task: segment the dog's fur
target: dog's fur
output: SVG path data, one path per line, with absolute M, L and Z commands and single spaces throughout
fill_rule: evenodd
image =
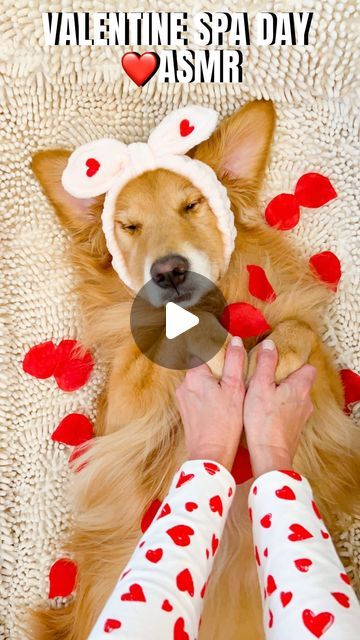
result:
M 258 101 L 247 105 L 223 121 L 212 137 L 189 153 L 211 166 L 227 188 L 235 216 L 238 235 L 230 267 L 223 273 L 222 241 L 215 218 L 202 195 L 183 177 L 164 170 L 146 172 L 129 183 L 118 197 L 119 222 L 118 239 L 136 286 L 143 286 L 148 262 L 169 253 L 180 253 L 191 243 L 190 255 L 202 255 L 210 276 L 216 281 L 228 302 L 247 301 L 261 307 L 272 329 L 271 335 L 279 352 L 277 379 L 282 379 L 307 361 L 316 367 L 317 375 L 312 394 L 314 413 L 304 429 L 294 466 L 310 480 L 322 514 L 332 533 L 336 533 L 336 511 L 354 512 L 359 496 L 359 443 L 354 425 L 343 413 L 343 391 L 330 353 L 321 340 L 321 320 L 331 295 L 326 286 L 313 276 L 286 236 L 265 225 L 257 204 L 258 193 L 266 165 L 275 122 L 274 108 L 270 102 Z M 35 640 L 85 640 L 140 537 L 139 521 L 146 507 L 156 497 L 164 498 L 175 469 L 186 457 L 181 425 L 174 403 L 174 390 L 182 378 L 182 372 L 158 368 L 139 352 L 131 337 L 129 319 L 132 296 L 112 269 L 100 222 L 103 197 L 80 201 L 66 194 L 59 180 L 70 153 L 64 150 L 45 150 L 34 155 L 32 167 L 65 228 L 70 232 L 72 261 L 78 278 L 77 288 L 84 318 L 84 340 L 87 346 L 95 346 L 108 367 L 108 378 L 100 400 L 96 426 L 97 439 L 80 460 L 89 462 L 76 476 L 74 494 L 75 525 L 66 548 L 79 566 L 79 578 L 75 600 L 61 610 L 46 609 L 31 613 L 28 636 Z M 261 607 L 249 522 L 246 512 L 248 482 L 238 487 L 207 592 L 200 636 L 202 640 L 257 640 L 262 638 Z M 272 303 L 261 303 L 248 293 L 247 263 L 264 266 L 278 298 Z M 184 204 L 195 199 L 198 203 L 193 210 L 185 213 Z M 250 370 L 254 367 L 255 350 L 250 355 Z M 247 340 L 246 347 L 252 349 L 257 341 Z M 128 229 L 128 225 L 143 225 L 136 230 Z

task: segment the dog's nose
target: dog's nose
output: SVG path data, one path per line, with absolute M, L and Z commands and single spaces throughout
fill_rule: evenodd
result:
M 187 259 L 180 255 L 168 255 L 155 261 L 152 265 L 150 271 L 151 278 L 159 287 L 164 288 L 176 287 L 185 281 L 189 267 L 189 263 Z

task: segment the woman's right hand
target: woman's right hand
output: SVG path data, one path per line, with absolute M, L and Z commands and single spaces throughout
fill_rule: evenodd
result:
M 271 470 L 291 469 L 295 453 L 299 442 L 301 430 L 312 413 L 313 407 L 310 397 L 310 391 L 315 378 L 316 372 L 315 368 L 307 364 L 291 374 L 276 387 L 274 379 L 278 356 L 274 342 L 270 340 L 264 340 L 258 348 L 258 352 L 256 369 L 250 381 L 244 404 L 244 424 L 253 472 L 255 477 Z

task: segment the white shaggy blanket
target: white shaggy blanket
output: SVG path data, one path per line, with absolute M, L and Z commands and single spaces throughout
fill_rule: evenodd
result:
M 188 10 L 225 10 L 219 0 L 182 0 L 181 6 L 174 0 L 125 1 L 55 0 L 47 3 L 36 0 L 8 0 L 1 6 L 0 82 L 1 244 L 3 285 L 1 289 L 1 359 L 0 494 L 1 522 L 0 639 L 22 640 L 25 636 L 19 622 L 20 607 L 46 597 L 48 568 L 61 552 L 61 539 L 66 530 L 69 516 L 66 494 L 68 481 L 67 448 L 51 441 L 50 436 L 61 418 L 74 410 L 93 416 L 96 398 L 103 382 L 100 362 L 86 387 L 70 395 L 61 391 L 52 378 L 40 381 L 23 373 L 21 365 L 24 354 L 33 345 L 51 338 L 56 344 L 63 338 L 81 337 L 76 301 L 70 291 L 74 280 L 65 254 L 67 240 L 29 167 L 32 152 L 54 146 L 72 148 L 91 139 L 106 136 L 121 137 L 126 143 L 147 138 L 150 129 L 170 110 L 188 103 L 210 104 L 224 116 L 251 99 L 264 97 L 274 100 L 278 116 L 276 138 L 263 192 L 263 203 L 282 191 L 292 192 L 298 178 L 307 171 L 319 171 L 330 178 L 339 197 L 318 210 L 303 209 L 300 224 L 290 234 L 306 256 L 329 248 L 341 258 L 344 274 L 326 318 L 327 329 L 323 339 L 336 350 L 339 366 L 360 370 L 360 354 L 357 350 L 357 323 L 359 319 L 359 233 L 357 202 L 359 183 L 355 162 L 359 117 L 355 97 L 356 85 L 355 4 L 352 0 L 250 1 L 241 4 L 253 16 L 256 11 L 315 11 L 309 46 L 244 47 L 244 83 L 236 85 L 159 85 L 155 77 L 141 90 L 125 77 L 120 64 L 122 47 L 44 47 L 41 11 Z M 360 561 L 360 526 L 346 518 L 339 549 L 355 580 Z M 227 0 L 227 11 L 239 10 L 238 0 Z

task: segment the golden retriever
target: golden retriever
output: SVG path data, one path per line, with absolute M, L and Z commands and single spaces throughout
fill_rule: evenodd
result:
M 353 513 L 359 497 L 359 442 L 355 426 L 343 412 L 343 389 L 330 352 L 321 339 L 322 321 L 331 293 L 321 281 L 315 278 L 286 235 L 266 225 L 257 202 L 274 131 L 275 115 L 271 101 L 253 101 L 223 120 L 211 137 L 190 151 L 190 155 L 210 165 L 228 190 L 237 229 L 236 247 L 229 267 L 224 273 L 221 236 L 215 218 L 203 194 L 182 176 L 162 169 L 148 171 L 130 181 L 117 197 L 117 239 L 133 282 L 141 288 L 150 265 L 167 255 L 182 255 L 193 269 L 213 279 L 229 303 L 239 301 L 251 302 L 262 310 L 273 331 L 269 332 L 279 351 L 278 381 L 308 361 L 318 369 L 312 396 L 315 411 L 304 429 L 294 466 L 310 480 L 326 524 L 336 533 L 337 510 Z M 59 149 L 39 151 L 32 160 L 33 170 L 71 239 L 71 256 L 77 278 L 77 290 L 84 318 L 84 344 L 96 347 L 109 372 L 99 403 L 94 444 L 81 459 L 88 463 L 74 478 L 74 503 L 75 521 L 66 548 L 80 568 L 75 599 L 63 609 L 43 609 L 30 614 L 29 636 L 35 640 L 85 640 L 139 539 L 141 515 L 154 498 L 164 498 L 176 468 L 186 457 L 181 423 L 176 408 L 174 392 L 185 372 L 162 368 L 148 360 L 137 348 L 131 335 L 129 318 L 133 296 L 113 271 L 100 222 L 103 196 L 80 201 L 65 193 L 60 178 L 71 152 Z M 237 489 L 206 596 L 199 639 L 206 640 L 258 640 L 263 637 L 261 603 L 246 505 L 250 480 Z M 255 299 L 249 294 L 247 264 L 263 266 L 278 296 L 271 304 Z M 256 339 L 244 341 L 250 356 L 250 371 L 254 365 Z M 221 352 L 214 370 L 220 371 Z

